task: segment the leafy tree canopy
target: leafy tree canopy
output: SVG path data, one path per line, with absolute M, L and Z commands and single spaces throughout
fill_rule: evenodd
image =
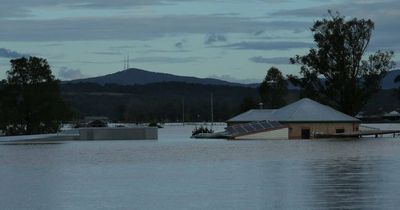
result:
M 0 93 L 2 97 L 0 99 L 0 130 L 7 135 L 20 135 L 29 134 L 50 133 L 55 132 L 59 129 L 60 121 L 67 119 L 70 115 L 69 110 L 60 95 L 57 81 L 52 74 L 50 67 L 45 59 L 34 57 L 14 59 L 10 61 L 11 65 L 11 69 L 7 73 L 7 80 L 3 80 L 0 86 Z
M 279 108 L 287 104 L 285 98 L 288 92 L 288 84 L 286 80 L 280 71 L 280 70 L 274 67 L 271 67 L 268 71 L 266 76 L 261 84 L 259 88 L 259 91 L 262 102 L 266 108 Z
M 315 47 L 310 49 L 308 54 L 303 56 L 298 55 L 290 60 L 292 64 L 300 64 L 302 79 L 296 76 L 290 75 L 289 78 L 292 83 L 302 88 L 304 96 L 310 97 L 323 103 L 331 105 L 343 112 L 354 116 L 364 106 L 371 95 L 380 89 L 380 81 L 389 69 L 393 67 L 394 62 L 392 62 L 393 52 L 386 52 L 380 51 L 370 54 L 367 50 L 374 27 L 373 21 L 369 20 L 355 18 L 348 20 L 343 16 L 338 13 L 334 14 L 329 10 L 329 17 L 315 22 L 311 29 L 314 39 Z
M 239 109 L 240 113 L 248 111 L 248 110 L 257 108 L 257 104 L 255 100 L 251 96 L 248 96 L 244 97 L 241 104 L 240 105 Z

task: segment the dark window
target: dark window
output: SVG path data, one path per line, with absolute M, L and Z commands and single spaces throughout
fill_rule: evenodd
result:
M 301 138 L 304 139 L 310 139 L 310 129 L 302 129 L 301 132 Z
M 336 129 L 336 133 L 344 133 L 345 131 L 345 129 L 341 128 L 343 129 Z

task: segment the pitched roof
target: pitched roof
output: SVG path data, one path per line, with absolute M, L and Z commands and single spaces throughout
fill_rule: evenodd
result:
M 392 112 L 384 114 L 383 116 L 386 117 L 396 117 L 400 116 L 400 113 L 396 111 L 392 111 Z
M 266 120 L 274 121 L 287 122 L 358 122 L 359 120 L 355 118 L 340 112 L 328 106 L 319 103 L 307 98 L 305 98 L 298 101 L 288 105 L 276 110 L 251 110 L 235 117 L 227 121 L 230 122 L 246 122 Z
M 228 122 L 232 121 L 239 122 L 246 122 L 259 121 L 263 121 L 268 119 L 272 119 L 272 117 L 274 111 L 275 113 L 276 109 L 252 109 L 248 111 L 247 111 L 232 118 L 228 120 Z

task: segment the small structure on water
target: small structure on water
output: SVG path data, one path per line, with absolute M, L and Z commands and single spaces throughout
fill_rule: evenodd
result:
M 396 121 L 400 120 L 400 113 L 394 110 L 395 111 L 392 111 L 383 115 L 382 118 L 390 121 Z
M 106 117 L 95 117 L 91 116 L 93 117 L 85 117 L 84 121 L 86 126 L 84 127 L 107 127 L 108 125 L 108 121 L 110 120 Z
M 298 101 L 278 109 L 253 109 L 227 120 L 228 126 L 263 121 L 276 122 L 287 127 L 287 135 L 288 139 L 305 139 L 316 138 L 321 135 L 329 135 L 341 133 L 349 133 L 358 132 L 359 128 L 360 120 L 351 116 L 347 115 L 332 108 L 307 98 L 305 98 Z M 263 131 L 263 135 L 257 137 L 267 139 L 275 135 L 269 131 Z M 258 134 L 261 132 L 256 132 L 252 134 Z
M 91 117 L 85 117 L 84 120 L 79 121 L 72 127 L 76 128 L 91 127 L 108 127 L 109 118 L 105 117 L 89 116 Z

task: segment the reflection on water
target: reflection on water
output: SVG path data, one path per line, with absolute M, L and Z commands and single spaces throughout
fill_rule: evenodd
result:
M 12 146 L 21 145 L 29 145 L 33 146 L 38 145 L 53 145 L 62 144 L 62 142 L 11 142 L 7 143 L 0 143 L 0 145 L 8 145 Z
M 0 209 L 184 209 L 379 209 L 397 209 L 400 205 L 400 139 L 344 141 L 244 141 L 208 140 L 189 139 L 191 127 L 171 127 L 160 130 L 159 141 L 69 142 L 52 145 L 44 144 L 0 145 Z
M 374 196 L 376 190 L 374 185 L 380 180 L 379 176 L 379 172 L 375 171 L 379 162 L 375 161 L 360 160 L 359 158 L 349 158 L 347 159 L 324 160 L 310 163 L 310 170 L 312 174 L 311 185 L 311 192 L 313 196 L 310 205 L 317 208 L 337 208 L 339 209 L 354 208 L 364 209 L 369 208 L 376 208 L 378 203 L 377 197 Z

